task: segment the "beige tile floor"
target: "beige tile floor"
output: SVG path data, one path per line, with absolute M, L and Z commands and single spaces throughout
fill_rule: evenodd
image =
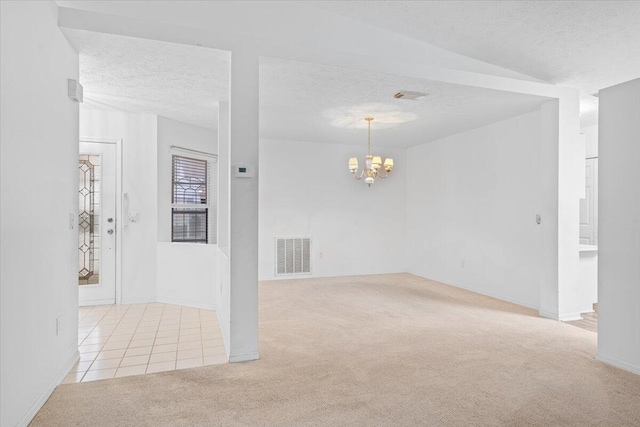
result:
M 80 360 L 65 378 L 63 383 L 83 382 L 196 367 L 225 363 L 227 359 L 220 329 L 215 311 L 175 305 L 156 303 L 145 304 L 80 307 L 79 312 L 79 344 Z

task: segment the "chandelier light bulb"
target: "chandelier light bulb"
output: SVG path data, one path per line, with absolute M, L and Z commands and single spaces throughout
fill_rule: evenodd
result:
M 356 157 L 351 157 L 349 160 L 349 167 L 350 171 L 357 171 L 358 167 L 358 161 Z
M 372 161 L 373 165 L 373 168 L 377 170 L 382 166 L 382 161 L 380 156 L 374 156 Z

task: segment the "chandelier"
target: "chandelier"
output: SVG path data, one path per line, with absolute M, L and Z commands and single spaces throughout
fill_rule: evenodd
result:
M 355 179 L 360 180 L 365 176 L 365 181 L 369 187 L 373 184 L 376 177 L 385 178 L 389 175 L 394 165 L 393 158 L 386 158 L 383 164 L 380 156 L 373 156 L 371 153 L 371 122 L 375 119 L 372 117 L 366 117 L 365 119 L 368 123 L 368 149 L 365 161 L 365 167 L 359 175 L 358 172 L 358 161 L 356 157 L 349 158 L 349 169 Z M 380 168 L 383 168 L 386 173 L 382 174 Z

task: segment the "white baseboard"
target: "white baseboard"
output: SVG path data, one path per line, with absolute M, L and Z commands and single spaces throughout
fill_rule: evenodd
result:
M 596 355 L 596 359 L 602 362 L 615 367 L 635 374 L 640 375 L 640 367 L 624 361 L 612 357 L 604 356 L 599 353 Z
M 553 320 L 559 321 L 560 320 L 558 315 L 554 313 L 539 310 L 539 316 Z
M 157 297 L 156 302 L 160 303 L 187 306 L 197 308 L 209 310 L 217 310 L 216 304 L 206 303 L 196 301 L 196 302 L 192 301 L 174 298 Z
M 125 305 L 132 304 L 145 304 L 157 302 L 156 298 L 154 297 L 139 297 L 135 298 L 122 298 L 121 303 L 121 304 Z
M 432 279 L 415 273 L 409 272 L 409 274 L 423 278 L 427 280 L 431 280 L 442 284 L 455 287 L 486 296 L 494 298 L 514 304 L 529 308 L 535 310 L 539 310 L 539 307 L 522 301 L 492 292 L 488 292 L 474 288 L 468 286 L 441 281 L 437 279 Z
M 389 271 L 373 272 L 369 270 L 365 272 L 343 272 L 321 273 L 288 274 L 284 275 L 279 275 L 277 276 L 272 274 L 265 276 L 259 276 L 258 280 L 259 282 L 282 281 L 284 280 L 330 278 L 337 277 L 366 276 L 397 274 L 407 273 L 404 271 Z
M 57 386 L 59 385 L 69 372 L 72 367 L 79 361 L 80 357 L 78 349 L 76 348 L 71 357 L 65 365 L 62 370 L 58 372 L 54 379 L 34 403 L 17 425 L 19 427 L 28 426 L 29 424 L 49 398 Z
M 573 313 L 557 314 L 540 310 L 539 313 L 540 316 L 546 318 L 558 321 L 566 322 L 570 321 L 581 320 L 583 319 L 580 312 Z
M 229 356 L 229 362 L 231 363 L 248 361 L 257 360 L 259 359 L 259 353 L 257 352 L 254 352 L 245 354 L 237 355 L 233 355 Z
M 560 314 L 559 316 L 559 320 L 563 322 L 573 321 L 577 320 L 581 320 L 583 319 L 580 312 L 576 312 L 574 313 L 568 313 Z
M 88 300 L 84 301 L 78 303 L 79 307 L 91 306 L 106 305 L 113 305 L 115 301 L 111 298 L 107 299 Z

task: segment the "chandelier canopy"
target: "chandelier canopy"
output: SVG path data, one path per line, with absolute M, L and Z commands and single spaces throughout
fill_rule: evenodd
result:
M 358 175 L 358 161 L 356 157 L 349 158 L 349 169 L 355 179 L 359 180 L 365 177 L 365 181 L 369 187 L 374 183 L 376 177 L 385 178 L 389 175 L 393 168 L 394 162 L 392 158 L 386 158 L 383 164 L 380 156 L 373 156 L 371 152 L 371 122 L 375 119 L 372 117 L 366 117 L 365 119 L 368 123 L 368 149 L 365 161 L 365 168 Z M 386 173 L 382 173 L 381 169 Z

